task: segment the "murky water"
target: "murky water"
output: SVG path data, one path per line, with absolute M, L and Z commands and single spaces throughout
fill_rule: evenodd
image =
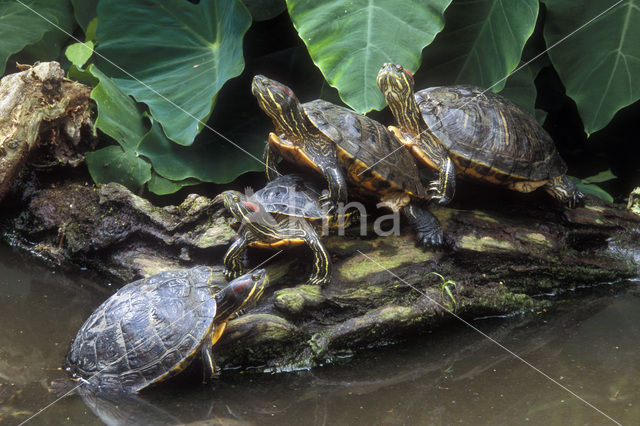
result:
M 329 425 L 352 424 L 491 424 L 600 425 L 614 422 L 466 326 L 453 324 L 450 328 L 331 365 L 309 371 L 275 375 L 226 373 L 215 384 L 203 385 L 194 373 L 135 399 L 111 401 L 69 396 L 48 407 L 26 424 L 163 424 L 186 423 L 206 424 Z M 640 288 L 632 283 L 626 291 L 614 292 L 610 286 L 589 293 L 550 312 L 533 313 L 513 318 L 475 321 L 475 325 L 621 424 L 639 424 L 640 414 Z M 65 376 L 59 369 L 71 339 L 90 312 L 116 289 L 96 284 L 89 274 L 55 272 L 0 245 L 0 420 L 2 424 L 18 424 L 57 399 L 45 389 L 51 380 Z

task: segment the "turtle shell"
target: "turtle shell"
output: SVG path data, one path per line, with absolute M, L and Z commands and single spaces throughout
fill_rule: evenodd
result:
M 461 174 L 470 174 L 480 178 L 497 181 L 523 180 L 530 181 L 543 181 L 566 174 L 567 166 L 557 152 L 555 145 L 549 134 L 540 126 L 533 116 L 512 102 L 503 97 L 477 87 L 460 85 L 427 88 L 416 93 L 415 98 L 427 125 L 449 151 Z
M 216 302 L 213 294 L 216 290 L 212 283 L 212 269 L 208 267 L 199 267 L 186 270 L 168 271 L 125 285 L 96 309 L 83 325 L 71 345 L 64 367 L 73 375 L 84 379 L 99 389 L 108 392 L 136 392 L 147 386 L 182 370 L 193 357 L 205 339 L 213 330 L 216 311 Z
M 418 170 L 413 157 L 380 123 L 365 116 L 323 100 L 316 100 L 303 104 L 304 110 L 315 126 L 334 142 L 338 149 L 338 157 L 341 167 L 346 171 L 346 179 L 371 193 L 380 196 L 392 191 L 401 191 L 420 198 L 426 197 L 426 190 L 421 184 Z
M 252 198 L 259 202 L 267 212 L 289 216 L 305 218 L 311 220 L 320 220 L 327 216 L 323 212 L 317 198 L 322 194 L 322 189 L 317 185 L 305 179 L 300 175 L 296 174 L 288 174 L 279 177 L 270 182 L 264 187 L 255 193 Z

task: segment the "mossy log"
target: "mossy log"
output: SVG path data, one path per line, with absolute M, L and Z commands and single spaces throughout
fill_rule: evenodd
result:
M 301 247 L 277 254 L 268 264 L 275 285 L 259 305 L 230 322 L 216 350 L 221 367 L 260 366 L 266 369 L 305 368 L 366 347 L 384 344 L 437 327 L 454 318 L 450 311 L 465 319 L 549 308 L 555 299 L 548 297 L 575 289 L 579 285 L 596 285 L 638 276 L 640 261 L 640 218 L 619 207 L 588 198 L 586 206 L 571 211 L 551 205 L 550 200 L 488 188 L 475 198 L 461 186 L 452 207 L 432 207 L 445 229 L 447 246 L 438 250 L 418 248 L 408 227 L 398 236 L 376 237 L 370 230 L 363 237 L 353 228 L 344 236 L 330 236 L 325 241 L 335 266 L 332 282 L 323 288 L 307 285 L 309 250 Z M 18 174 L 34 149 L 46 142 L 51 149 L 43 156 L 53 164 L 78 165 L 82 160 L 77 144 L 90 139 L 85 130 L 92 127 L 89 88 L 65 79 L 58 63 L 44 63 L 4 78 L 0 84 L 0 200 L 0 229 L 5 240 L 53 263 L 66 266 L 74 265 L 98 270 L 108 280 L 118 279 L 123 283 L 164 270 L 216 264 L 222 280 L 221 259 L 234 234 L 227 219 L 208 197 L 191 194 L 178 206 L 157 207 L 118 184 L 99 186 L 87 183 L 87 173 L 53 173 L 41 177 L 43 167 L 35 164 Z M 254 250 L 249 253 L 251 267 L 272 256 L 273 252 Z
M 585 207 L 569 210 L 518 193 L 502 202 L 488 201 L 479 206 L 433 207 L 445 230 L 447 246 L 439 251 L 416 247 L 410 227 L 404 228 L 400 236 L 360 236 L 356 228 L 348 230 L 346 236 L 331 236 L 324 239 L 334 261 L 333 282 L 322 288 L 303 283 L 309 271 L 307 248 L 287 249 L 269 262 L 276 281 L 271 292 L 254 308 L 229 323 L 227 331 L 216 347 L 218 361 L 222 367 L 260 367 L 272 370 L 309 367 L 358 350 L 403 339 L 410 334 L 421 333 L 452 320 L 451 310 L 464 319 L 552 308 L 555 295 L 575 289 L 579 285 L 596 285 L 638 276 L 640 261 L 640 218 L 617 205 L 609 205 L 590 198 Z M 164 270 L 204 264 L 218 265 L 234 234 L 228 220 L 206 196 L 191 195 L 179 206 L 156 207 L 116 183 L 98 187 L 75 182 L 34 190 L 24 201 L 24 207 L 4 216 L 0 224 L 7 240 L 56 263 L 86 266 L 127 281 Z M 271 251 L 251 250 L 248 261 L 252 267 L 275 254 Z M 443 280 L 432 272 L 456 283 L 443 289 Z

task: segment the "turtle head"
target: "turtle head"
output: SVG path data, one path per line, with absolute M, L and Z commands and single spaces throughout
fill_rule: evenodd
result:
M 398 98 L 403 100 L 413 96 L 414 92 L 414 81 L 413 76 L 410 72 L 399 65 L 391 63 L 385 63 L 380 70 L 377 77 L 377 84 L 380 90 L 384 95 L 387 103 L 391 105 L 390 100 L 390 96 L 393 96 L 392 101 L 397 101 Z
M 229 190 L 223 192 L 214 198 L 213 205 L 223 203 L 225 208 L 235 219 L 235 225 L 238 229 L 241 226 L 247 225 L 252 229 L 259 232 L 272 230 L 278 226 L 274 217 L 264 207 L 261 203 L 253 198 L 237 191 Z
M 238 221 L 242 222 L 248 220 L 251 215 L 262 211 L 262 206 L 245 195 L 237 191 L 229 190 L 221 193 L 214 198 L 213 205 L 222 203 L 227 211 Z
M 292 136 L 304 139 L 312 131 L 314 127 L 306 115 L 302 106 L 297 98 L 291 89 L 285 85 L 276 81 L 260 75 L 256 75 L 253 79 L 252 86 L 252 93 L 256 98 L 261 109 L 265 111 L 273 121 L 278 131 L 290 137 Z
M 388 105 L 402 132 L 414 134 L 420 134 L 426 130 L 424 122 L 414 96 L 414 79 L 411 73 L 401 66 L 391 63 L 385 63 L 380 70 L 377 77 L 377 83 L 380 90 L 383 94 Z
M 259 300 L 269 283 L 268 275 L 264 269 L 257 269 L 252 272 L 243 275 L 230 282 L 228 286 L 215 295 L 217 306 L 215 322 L 227 321 L 234 314 L 240 310 L 251 306 Z
M 253 77 L 252 86 L 252 93 L 256 98 L 260 107 L 272 118 L 279 117 L 291 110 L 297 110 L 300 106 L 298 99 L 290 88 L 283 84 L 261 75 L 257 75 Z

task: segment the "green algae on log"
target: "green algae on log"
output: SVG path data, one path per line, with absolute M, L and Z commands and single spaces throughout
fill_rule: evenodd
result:
M 411 334 L 422 333 L 453 320 L 448 310 L 454 305 L 434 271 L 457 284 L 448 288 L 455 299 L 456 314 L 465 319 L 551 308 L 554 300 L 540 295 L 561 294 L 579 285 L 592 285 L 638 276 L 640 219 L 623 208 L 589 199 L 586 207 L 570 210 L 524 201 L 505 206 L 469 210 L 433 207 L 434 213 L 443 224 L 449 246 L 437 251 L 418 248 L 408 227 L 397 237 L 358 236 L 355 229 L 347 230 L 347 236 L 329 236 L 324 241 L 334 260 L 333 282 L 322 288 L 306 285 L 301 277 L 307 277 L 309 266 L 299 260 L 308 258 L 307 248 L 288 249 L 270 261 L 276 289 L 245 315 L 229 321 L 228 330 L 216 347 L 218 363 L 224 368 L 252 367 L 274 370 L 309 367 L 364 348 L 400 340 Z M 128 281 L 167 269 L 183 268 L 201 264 L 221 265 L 222 256 L 234 234 L 230 224 L 208 197 L 191 194 L 178 206 L 157 207 L 115 183 L 98 187 L 77 182 L 34 189 L 25 200 L 24 209 L 1 218 L 0 225 L 12 242 L 59 263 L 86 266 Z M 253 266 L 275 254 L 272 250 L 251 250 L 248 263 Z

